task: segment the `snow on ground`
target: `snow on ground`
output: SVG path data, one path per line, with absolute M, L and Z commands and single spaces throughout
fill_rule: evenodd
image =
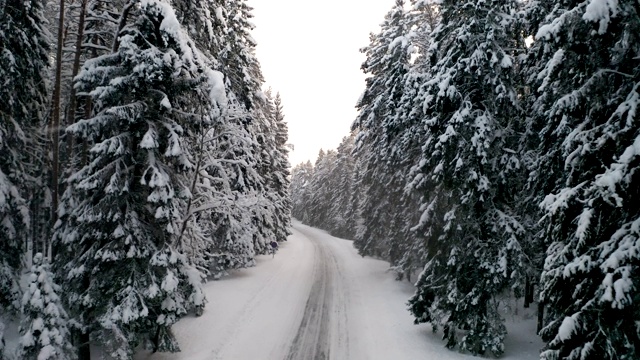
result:
M 350 241 L 334 238 L 324 232 L 295 222 L 292 236 L 284 243 L 275 257 L 259 256 L 256 267 L 234 271 L 228 277 L 208 283 L 205 287 L 209 302 L 202 317 L 186 317 L 173 327 L 183 352 L 173 354 L 141 352 L 136 355 L 136 360 L 187 359 L 191 360 L 305 359 L 429 359 L 447 360 L 470 359 L 474 357 L 446 349 L 438 334 L 433 334 L 428 324 L 414 325 L 405 304 L 414 291 L 411 283 L 395 281 L 387 262 L 358 256 Z M 506 340 L 507 348 L 504 359 L 537 360 L 540 342 L 534 334 L 534 316 L 520 309 L 520 315 L 509 317 L 506 322 L 511 334 Z M 522 322 L 522 314 L 531 319 Z

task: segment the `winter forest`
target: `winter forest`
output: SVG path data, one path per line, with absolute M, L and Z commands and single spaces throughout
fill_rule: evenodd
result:
M 290 230 L 289 170 L 286 126 L 279 94 L 261 90 L 264 83 L 251 36 L 251 10 L 244 0 L 108 0 L 0 0 L 0 221 L 0 359 L 89 359 L 89 343 L 101 345 L 112 359 L 130 359 L 136 347 L 143 345 L 160 352 L 180 351 L 170 327 L 188 313 L 201 313 L 207 301 L 201 287 L 207 279 L 217 278 L 230 269 L 252 266 L 256 255 L 266 253 L 269 242 L 286 240 Z M 16 353 L 6 353 L 3 332 L 7 321 L 20 321 L 20 337 Z
M 270 242 L 284 242 L 291 232 L 291 217 L 352 241 L 359 254 L 388 261 L 398 280 L 415 281 L 415 293 L 406 304 L 416 323 L 429 323 L 447 348 L 475 355 L 498 357 L 505 351 L 505 299 L 515 298 L 537 309 L 538 334 L 545 343 L 540 359 L 640 359 L 640 211 L 640 145 L 640 2 L 636 0 L 470 0 L 398 0 L 365 48 L 362 69 L 368 76 L 351 131 L 336 150 L 321 151 L 315 163 L 302 163 L 289 170 L 287 129 L 281 97 L 266 87 L 251 35 L 251 9 L 245 0 L 0 0 L 0 359 L 91 359 L 90 345 L 99 346 L 110 359 L 131 359 L 141 346 L 156 352 L 181 351 L 171 327 L 187 315 L 202 315 L 207 303 L 203 285 L 234 270 L 254 266 L 258 256 L 269 252 Z M 9 323 L 20 323 L 18 344 L 9 350 L 3 334 Z
M 336 150 L 320 151 L 316 163 L 301 163 L 291 170 L 292 216 L 340 237 L 353 240 L 359 254 L 387 260 L 399 278 L 417 282 L 415 294 L 407 303 L 416 323 L 429 323 L 443 337 L 446 347 L 480 355 L 499 356 L 504 352 L 505 321 L 502 309 L 505 298 L 514 297 L 538 309 L 538 332 L 545 344 L 540 359 L 640 359 L 640 295 L 637 282 L 640 277 L 640 98 L 640 3 L 636 0 L 536 1 L 514 0 L 453 1 L 401 0 L 386 14 L 379 33 L 370 35 L 370 44 L 361 50 L 367 57 L 361 69 L 369 75 L 351 131 Z

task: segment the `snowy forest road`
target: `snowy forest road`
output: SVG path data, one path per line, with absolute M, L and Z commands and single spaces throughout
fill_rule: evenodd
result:
M 348 338 L 346 328 L 348 320 L 345 295 L 349 291 L 345 286 L 344 274 L 340 268 L 333 251 L 329 247 L 329 243 L 320 240 L 307 230 L 298 227 L 297 231 L 314 245 L 313 278 L 312 286 L 307 299 L 305 308 L 301 323 L 287 357 L 287 360 L 304 359 L 322 360 L 331 358 L 332 346 L 334 352 L 348 354 Z M 331 339 L 332 334 L 335 339 Z
M 395 281 L 387 262 L 358 256 L 350 241 L 333 237 L 320 230 L 294 222 L 293 233 L 275 256 L 258 256 L 256 267 L 234 271 L 229 276 L 205 285 L 208 302 L 203 315 L 199 317 L 190 316 L 175 324 L 173 330 L 183 351 L 173 354 L 138 351 L 135 360 L 262 360 L 295 360 L 346 359 L 350 360 L 391 359 L 430 359 L 447 360 L 472 359 L 467 356 L 446 350 L 438 335 L 432 335 L 429 325 L 414 325 L 405 304 L 414 291 L 411 283 Z

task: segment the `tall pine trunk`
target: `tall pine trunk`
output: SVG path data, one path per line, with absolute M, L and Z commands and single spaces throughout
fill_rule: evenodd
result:
M 51 216 L 51 224 L 53 224 L 57 218 L 57 212 L 59 192 L 58 182 L 59 178 L 59 138 L 60 116 L 61 84 L 62 62 L 62 57 L 64 42 L 64 0 L 60 0 L 59 16 L 55 74 L 54 89 L 52 103 L 52 110 L 50 128 L 52 139 L 51 152 L 52 150 L 51 179 L 51 195 L 52 195 L 50 212 Z M 50 250 L 50 242 L 45 243 L 45 249 L 52 258 L 55 254 Z
M 82 44 L 83 42 L 86 12 L 88 0 L 82 0 L 78 25 L 78 30 L 73 64 L 72 69 L 72 80 L 78 74 L 79 70 L 82 51 Z M 70 125 L 74 123 L 77 109 L 77 99 L 75 87 L 71 86 L 69 104 L 69 110 L 66 117 L 65 125 Z M 73 170 L 73 148 L 75 140 L 73 136 L 69 135 L 67 137 L 67 156 L 69 169 Z

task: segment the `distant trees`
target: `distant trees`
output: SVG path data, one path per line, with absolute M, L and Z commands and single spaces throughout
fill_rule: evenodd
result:
M 290 190 L 292 199 L 292 216 L 308 224 L 310 220 L 309 210 L 310 198 L 312 191 L 311 185 L 314 169 L 313 165 L 309 160 L 308 162 L 299 164 L 293 167 L 291 174 Z
M 262 91 L 263 79 L 251 35 L 251 9 L 244 0 L 176 1 L 155 0 L 113 1 L 64 1 L 44 8 L 40 1 L 1 0 L 0 5 L 0 61 L 2 79 L 0 113 L 0 277 L 0 308 L 4 317 L 22 311 L 24 335 L 19 358 L 90 358 L 89 343 L 96 343 L 116 358 L 129 359 L 140 343 L 159 351 L 179 351 L 170 327 L 188 312 L 202 313 L 206 301 L 201 284 L 209 277 L 218 277 L 229 269 L 255 265 L 255 255 L 265 253 L 268 242 L 287 240 L 292 205 L 288 191 L 287 132 L 281 97 Z M 53 302 L 42 309 L 34 299 L 20 306 L 19 274 L 30 269 L 33 255 L 33 272 L 39 274 L 24 297 L 55 291 L 44 300 Z M 45 319 L 58 329 L 43 333 L 38 321 Z M 52 48 L 51 32 L 59 34 L 58 44 Z M 43 14 L 59 21 L 45 22 Z M 55 72 L 48 68 L 49 62 L 57 64 Z M 0 322 L 0 345 L 4 328 Z M 55 342 L 42 337 L 55 336 Z
M 293 201 L 292 215 L 308 224 L 326 229 L 335 235 L 353 239 L 356 231 L 354 224 L 359 221 L 356 205 L 359 197 L 359 190 L 355 188 L 356 164 L 353 158 L 353 149 L 354 135 L 348 137 L 344 137 L 337 151 L 331 150 L 327 152 L 320 150 L 315 166 L 310 162 L 299 164 L 293 168 L 291 176 L 291 194 Z
M 632 201 L 637 197 L 638 131 L 636 108 L 639 102 L 638 31 L 640 24 L 637 8 L 631 0 L 605 4 L 599 1 L 524 2 L 504 0 L 468 2 L 416 0 L 409 7 L 399 0 L 386 16 L 379 34 L 372 35 L 363 69 L 370 76 L 358 105 L 360 112 L 353 125 L 355 141 L 352 151 L 343 144 L 335 151 L 322 152 L 314 166 L 300 164 L 291 175 L 294 217 L 352 240 L 359 253 L 387 259 L 400 278 L 422 268 L 409 308 L 417 323 L 428 322 L 442 331 L 448 347 L 457 347 L 474 354 L 501 355 L 506 331 L 497 306 L 511 292 L 517 297 L 525 296 L 525 306 L 534 299 L 538 302 L 540 335 L 547 344 L 540 354 L 542 359 L 629 359 L 637 357 L 640 346 L 638 329 L 640 296 L 633 281 L 640 270 L 637 247 L 638 206 Z M 341 164 L 341 153 L 356 154 L 349 166 Z M 349 179 L 352 191 L 345 196 L 340 179 Z M 351 221 L 352 231 L 343 231 L 345 220 Z

